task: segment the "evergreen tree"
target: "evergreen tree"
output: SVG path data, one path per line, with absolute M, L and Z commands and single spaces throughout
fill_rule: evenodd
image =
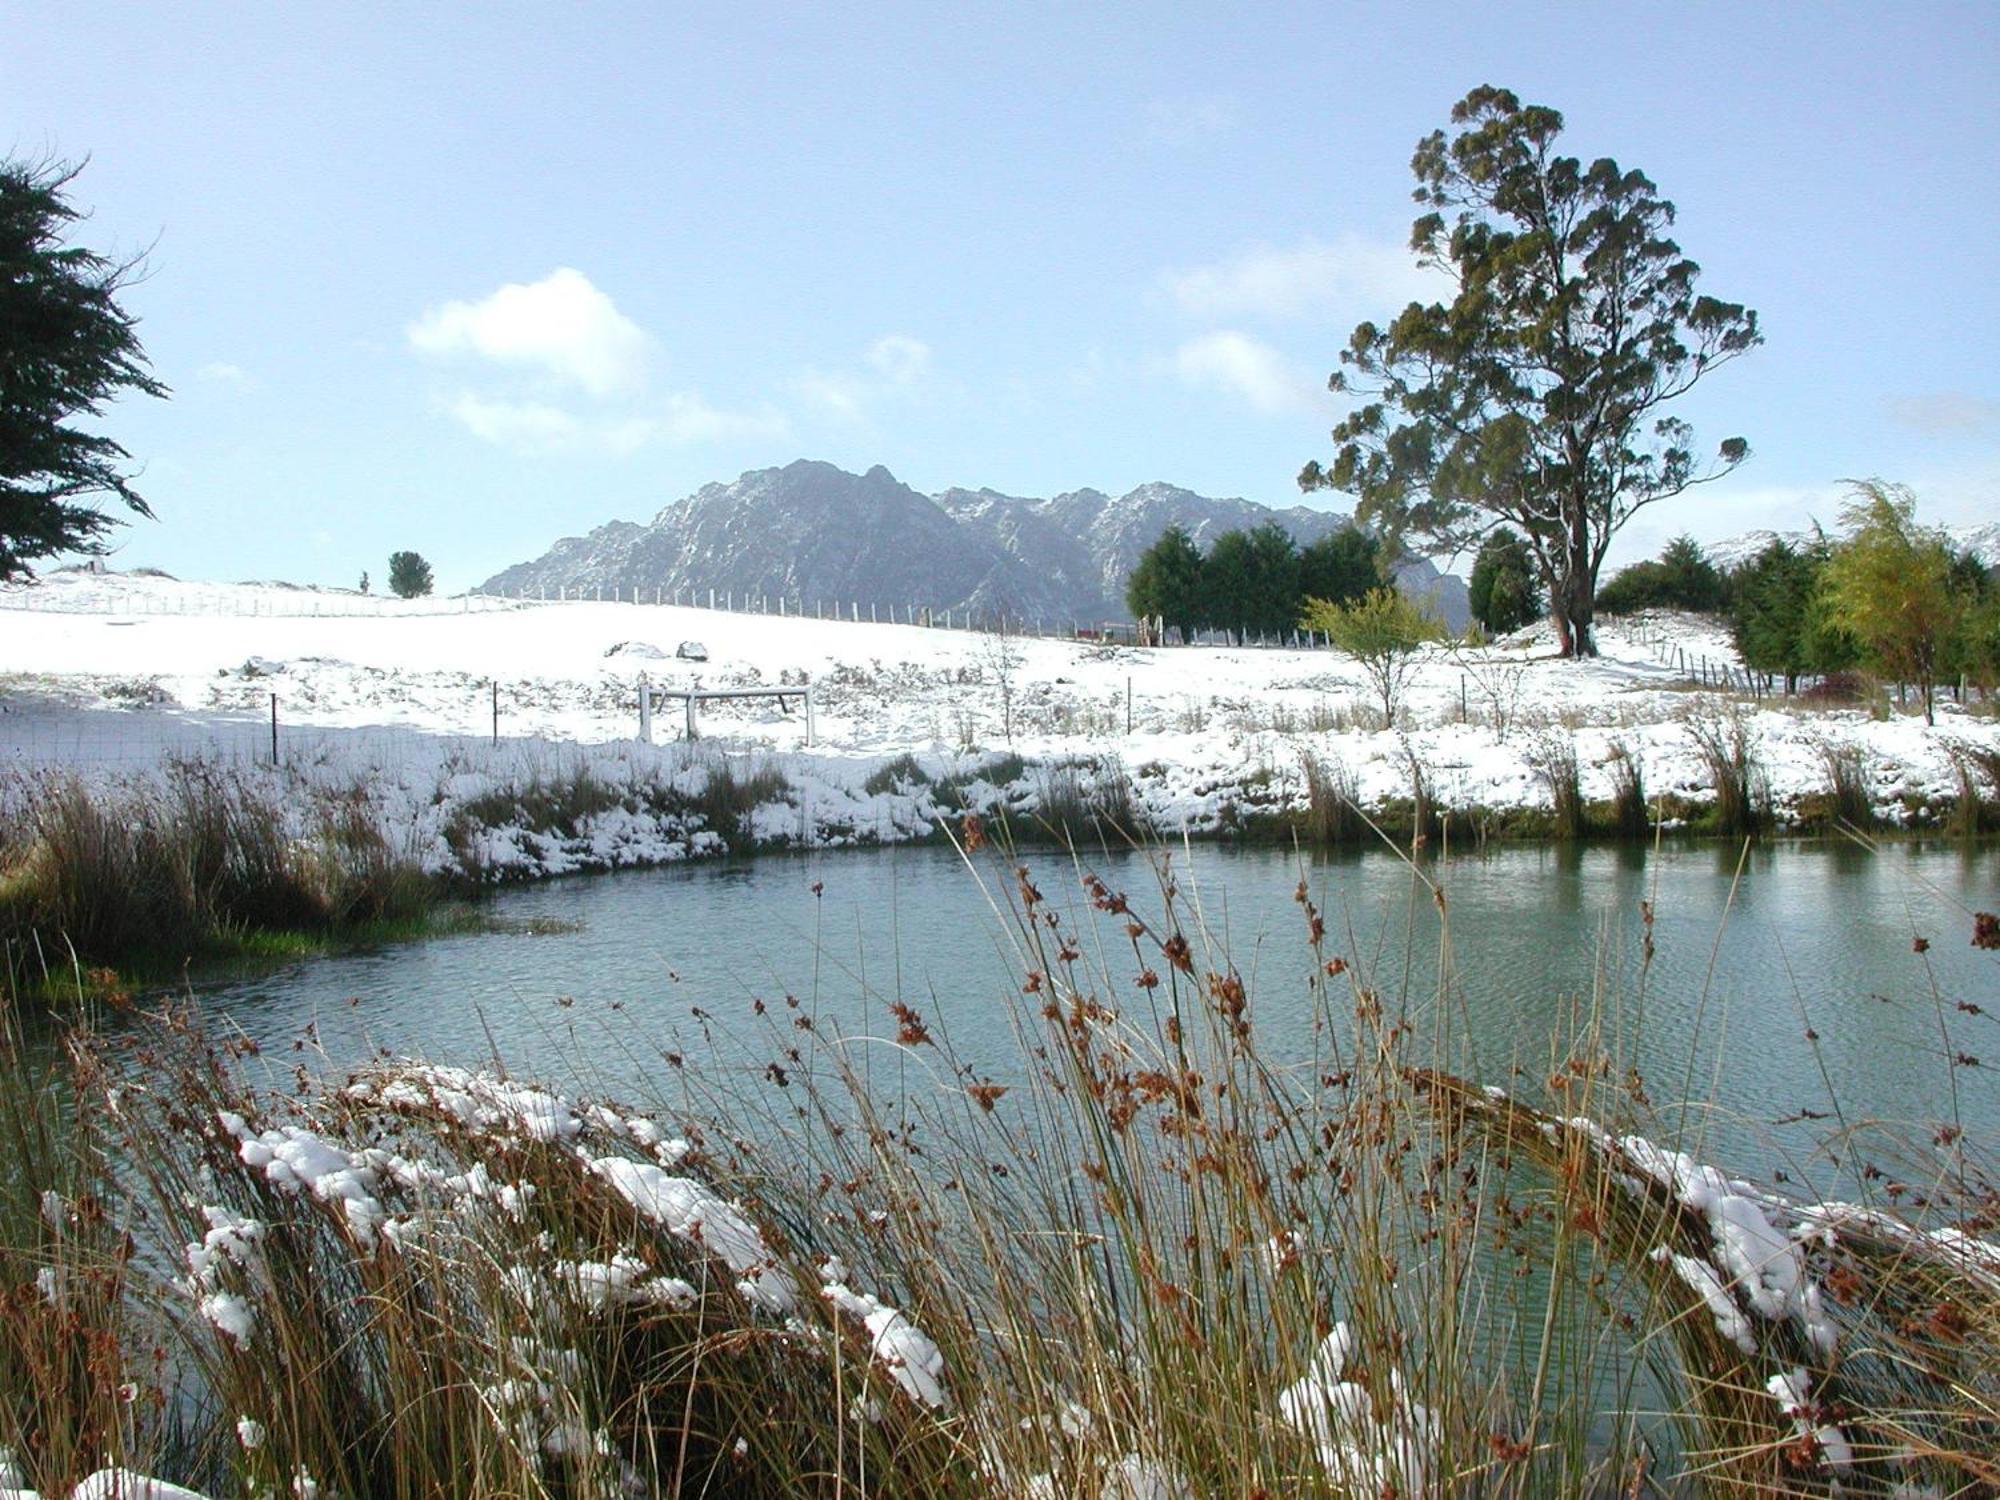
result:
M 433 581 L 431 567 L 423 557 L 414 551 L 396 551 L 389 556 L 388 584 L 391 590 L 398 598 L 406 599 L 428 595 L 432 592 Z
M 1201 574 L 1204 560 L 1185 529 L 1177 523 L 1169 525 L 1159 538 L 1140 557 L 1127 583 L 1126 601 L 1135 618 L 1143 620 L 1157 616 L 1163 619 L 1167 627 L 1179 630 L 1183 642 L 1188 642 L 1201 617 Z
M 101 416 L 106 405 L 128 390 L 163 398 L 168 389 L 150 375 L 133 318 L 119 305 L 118 296 L 134 276 L 136 262 L 118 262 L 63 242 L 68 227 L 82 216 L 63 195 L 81 168 L 0 161 L 0 581 L 26 572 L 35 560 L 69 551 L 102 552 L 101 534 L 114 522 L 87 501 L 110 495 L 141 516 L 152 512 L 121 471 L 128 453 L 112 439 L 79 426 Z
M 1490 634 L 1501 635 L 1523 628 L 1543 612 L 1543 595 L 1532 554 L 1520 536 L 1504 526 L 1489 534 L 1477 554 L 1468 585 L 1470 615 Z
M 1798 551 L 1780 538 L 1736 571 L 1729 619 L 1734 643 L 1745 664 L 1755 671 L 1783 675 L 1786 693 L 1795 692 L 1799 675 L 1813 669 L 1809 645 L 1811 608 L 1818 586 L 1821 561 Z
M 1623 615 L 1654 607 L 1711 613 L 1723 608 L 1727 600 L 1727 583 L 1694 540 L 1684 535 L 1671 541 L 1659 559 L 1633 564 L 1614 575 L 1597 594 L 1596 608 L 1607 615 Z
M 1385 583 L 1379 564 L 1380 545 L 1375 536 L 1351 524 L 1318 539 L 1299 551 L 1299 588 L 1301 595 L 1334 603 L 1348 603 Z
M 1246 621 L 1248 628 L 1264 635 L 1283 636 L 1295 627 L 1301 602 L 1299 552 L 1291 533 L 1275 522 L 1263 522 L 1249 532 L 1247 542 Z
M 1412 227 L 1418 263 L 1448 273 L 1451 300 L 1406 306 L 1386 327 L 1368 321 L 1355 328 L 1330 384 L 1361 399 L 1333 430 L 1334 460 L 1305 466 L 1299 483 L 1355 493 L 1358 517 L 1398 538 L 1407 532 L 1453 551 L 1499 519 L 1517 527 L 1537 561 L 1566 655 L 1594 656 L 1593 605 L 1598 573 L 1613 536 L 1638 510 L 1726 472 L 1748 456 L 1740 437 L 1723 442 L 1711 467 L 1696 462 L 1691 427 L 1666 411 L 1704 376 L 1761 342 L 1755 312 L 1696 292 L 1699 270 L 1669 235 L 1676 211 L 1644 174 L 1604 157 L 1588 164 L 1557 151 L 1562 115 L 1489 85 L 1472 91 L 1451 110 L 1456 135 L 1435 132 L 1420 142 L 1411 164 L 1424 214 Z
M 1222 630 L 1232 642 L 1240 643 L 1251 621 L 1250 593 L 1254 576 L 1253 551 L 1248 533 L 1237 529 L 1218 534 L 1201 566 L 1200 581 L 1201 618 L 1205 627 Z

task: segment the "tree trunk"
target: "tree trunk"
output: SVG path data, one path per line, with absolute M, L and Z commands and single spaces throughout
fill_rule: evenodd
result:
M 1563 656 L 1573 658 L 1595 657 L 1598 653 L 1593 631 L 1594 605 L 1588 570 L 1573 565 L 1559 588 L 1553 591 L 1552 608 Z

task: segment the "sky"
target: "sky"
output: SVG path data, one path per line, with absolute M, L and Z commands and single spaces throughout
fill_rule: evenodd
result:
M 156 516 L 119 529 L 114 566 L 347 586 L 409 547 L 454 591 L 613 518 L 643 520 L 705 483 L 804 457 L 889 470 L 926 493 L 957 485 L 1031 496 L 1161 481 L 1285 506 L 1341 409 L 1324 384 L 1356 322 L 1389 317 L 1424 285 L 1408 252 L 1411 150 L 1470 88 L 1490 82 L 1564 113 L 1566 151 L 1642 169 L 1678 208 L 1676 235 L 1711 294 L 1758 310 L 1766 345 L 1711 375 L 1679 405 L 1704 449 L 1741 434 L 1753 458 L 1725 480 L 1641 513 L 1614 548 L 1613 562 L 1649 555 L 1681 530 L 1703 539 L 1837 519 L 1843 478 L 1878 476 L 1915 486 L 1924 517 L 1954 524 L 2000 519 L 1999 4 L 1253 4 L 901 4 L 138 4 L 6 0 L 0 62 L 0 153 L 88 161 L 70 196 L 91 214 L 77 242 L 146 262 L 122 298 L 171 400 L 123 399 L 102 423 L 130 452 Z

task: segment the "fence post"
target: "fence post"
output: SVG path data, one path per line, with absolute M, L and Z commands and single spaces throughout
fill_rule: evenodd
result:
M 697 719 L 697 700 L 694 690 L 690 689 L 685 695 L 686 738 L 691 742 L 698 738 Z
M 1133 679 L 1128 675 L 1127 681 L 1126 704 L 1126 733 L 1129 738 L 1133 731 Z
M 278 732 L 278 698 L 274 691 L 270 696 L 270 737 L 271 763 L 275 768 L 279 763 Z
M 708 608 L 712 610 L 715 608 L 715 590 L 711 587 L 708 592 Z
M 499 707 L 497 678 L 491 684 L 492 734 L 492 744 L 497 749 L 499 718 Z
M 814 703 L 812 686 L 809 681 L 805 686 L 804 697 L 805 729 L 806 748 L 813 748 L 815 741 Z
M 652 744 L 652 717 L 650 687 L 647 675 L 641 672 L 638 683 L 639 703 L 639 738 L 643 743 Z

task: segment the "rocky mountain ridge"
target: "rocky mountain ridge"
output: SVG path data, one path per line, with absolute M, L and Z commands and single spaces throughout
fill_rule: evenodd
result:
M 1279 509 L 1238 498 L 1217 499 L 1164 483 L 1148 483 L 1117 497 L 1086 488 L 1043 499 L 956 488 L 926 497 L 879 465 L 858 476 L 825 462 L 801 460 L 782 467 L 747 472 L 731 483 L 712 483 L 663 508 L 648 525 L 617 520 L 557 542 L 543 556 L 505 569 L 480 586 L 493 593 L 681 591 L 786 600 L 809 611 L 821 604 L 904 611 L 913 607 L 1046 624 L 1125 620 L 1124 582 L 1141 554 L 1171 524 L 1180 523 L 1203 548 L 1221 532 L 1275 520 L 1304 545 L 1350 524 L 1348 516 L 1301 506 Z M 1404 590 L 1427 598 L 1454 628 L 1466 619 L 1465 585 L 1423 559 L 1412 559 L 1397 570 Z

